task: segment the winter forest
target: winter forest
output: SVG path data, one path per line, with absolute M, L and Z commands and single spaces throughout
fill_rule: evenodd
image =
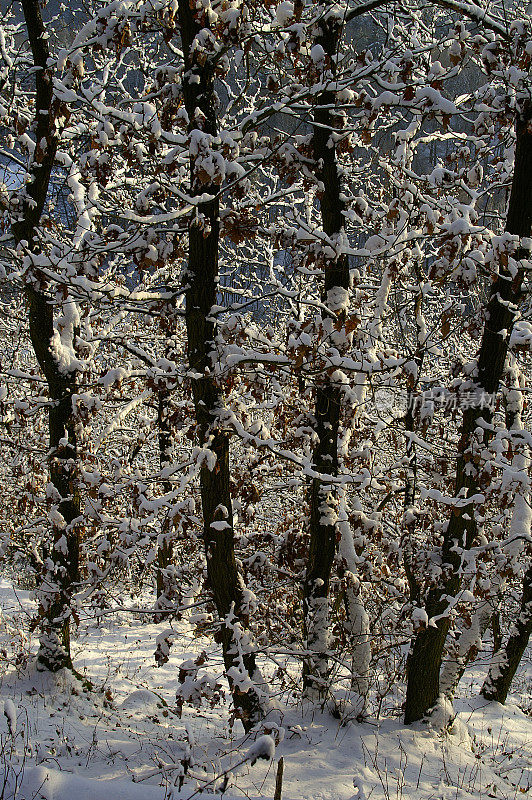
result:
M 7 800 L 184 800 L 201 797 L 261 800 L 516 800 L 532 791 L 532 512 L 531 503 L 532 267 L 532 6 L 520 0 L 0 0 L 0 710 L 0 798 Z

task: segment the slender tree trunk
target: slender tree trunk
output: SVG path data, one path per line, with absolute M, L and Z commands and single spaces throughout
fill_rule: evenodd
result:
M 492 579 L 490 594 L 482 599 L 458 639 L 448 648 L 440 676 L 440 691 L 452 700 L 458 686 L 469 663 L 475 658 L 485 633 L 491 624 L 494 634 L 494 653 L 502 647 L 502 639 L 500 635 L 500 603 L 507 586 L 506 573 L 509 566 L 514 567 L 519 563 L 525 540 L 530 535 L 530 522 L 529 497 L 518 492 L 515 498 L 510 529 L 511 551 L 506 553 L 508 559 Z M 508 431 L 519 432 L 523 430 L 522 414 L 523 402 L 519 376 L 519 369 L 510 356 L 507 368 L 509 386 L 504 390 L 506 407 L 506 427 Z M 530 464 L 529 454 L 519 449 L 513 456 L 512 467 L 526 475 Z
M 440 694 L 439 677 L 445 640 L 451 623 L 447 612 L 448 598 L 456 595 L 461 585 L 461 552 L 470 548 L 476 532 L 474 502 L 453 509 L 446 529 L 442 549 L 442 580 L 430 589 L 426 601 L 426 611 L 429 619 L 437 618 L 436 624 L 418 632 L 410 658 L 405 714 L 406 724 L 422 719 L 435 704 Z M 486 311 L 486 318 L 478 360 L 477 398 L 472 407 L 464 410 L 456 469 L 455 497 L 467 499 L 479 491 L 481 480 L 475 465 L 475 432 L 479 422 L 487 423 L 483 436 L 485 442 L 488 427 L 492 419 L 492 412 L 485 402 L 485 395 L 492 396 L 498 391 L 508 350 L 508 344 L 521 294 L 522 272 L 513 278 L 502 265 L 499 274 L 492 287 Z M 532 228 L 532 133 L 530 129 L 532 107 L 528 102 L 516 122 L 516 147 L 514 169 L 506 226 L 507 233 L 529 238 Z M 516 258 L 526 258 L 529 252 L 520 249 Z
M 497 652 L 502 646 L 503 638 L 502 634 L 501 625 L 500 611 L 498 609 L 493 615 L 490 623 L 492 632 L 493 640 L 493 653 Z
M 413 435 L 416 430 L 416 397 L 415 392 L 421 375 L 425 354 L 425 328 L 422 309 L 423 297 L 421 291 L 416 298 L 415 311 L 415 323 L 417 348 L 414 355 L 414 359 L 417 369 L 417 377 L 414 385 L 407 389 L 407 405 L 404 420 L 404 426 L 406 437 L 406 456 L 407 460 L 405 480 L 402 526 L 404 530 L 401 540 L 403 552 L 403 563 L 409 587 L 411 603 L 415 604 L 419 603 L 420 589 L 419 580 L 415 574 L 414 555 L 415 541 L 414 536 L 416 520 L 413 510 L 415 505 L 417 489 L 417 451 Z M 416 269 L 416 278 L 420 284 L 422 279 L 418 269 Z M 407 666 L 411 656 L 410 652 L 407 659 Z
M 471 622 L 461 633 L 453 647 L 449 649 L 440 674 L 440 690 L 449 700 L 453 700 L 455 693 L 469 663 L 476 657 L 480 645 L 494 615 L 494 604 L 498 605 L 498 598 L 494 597 L 489 600 L 483 600 L 480 606 L 472 615 Z
M 156 621 L 164 618 L 165 612 L 171 612 L 175 592 L 166 570 L 171 567 L 173 561 L 174 549 L 172 537 L 173 531 L 173 521 L 168 513 L 163 520 L 157 544 L 156 601 L 156 608 L 158 612 L 155 617 Z M 175 384 L 171 376 L 159 376 L 157 383 L 157 428 L 160 470 L 164 470 L 172 464 L 172 429 L 170 416 L 171 412 L 171 400 Z M 175 350 L 175 341 L 172 335 L 175 331 L 176 317 L 176 304 L 171 285 L 167 285 L 164 290 L 172 295 L 165 313 L 161 321 L 162 331 L 166 338 L 165 361 L 175 360 L 178 356 Z M 172 491 L 172 483 L 167 479 L 162 482 L 163 493 L 168 494 Z
M 195 155 L 191 152 L 191 194 L 208 194 L 215 198 L 198 204 L 196 218 L 190 224 L 188 266 L 186 277 L 186 321 L 188 341 L 188 353 L 199 443 L 204 450 L 200 479 L 208 578 L 221 624 L 219 635 L 235 707 L 247 731 L 262 718 L 264 700 L 260 686 L 262 680 L 245 629 L 248 621 L 244 597 L 244 586 L 235 557 L 232 502 L 230 491 L 229 436 L 219 419 L 224 400 L 221 390 L 212 374 L 216 332 L 216 325 L 210 313 L 216 303 L 218 276 L 219 216 L 218 186 L 201 182 Z M 188 0 L 179 0 L 179 16 L 185 64 L 183 87 L 184 100 L 190 123 L 191 144 L 211 148 L 217 133 L 214 81 L 214 66 L 209 59 L 200 64 L 195 58 L 193 46 L 195 37 L 208 26 L 202 10 L 195 11 Z
M 337 528 L 336 522 L 337 506 L 334 484 L 326 479 L 328 475 L 335 477 L 338 473 L 338 436 L 341 408 L 341 391 L 325 373 L 320 379 L 317 387 L 315 412 L 317 441 L 313 454 L 313 467 L 321 476 L 313 479 L 310 489 L 310 546 L 303 595 L 304 633 L 308 655 L 304 663 L 303 674 L 306 695 L 321 698 L 326 693 L 328 668 L 327 643 L 329 624 L 329 592 L 331 572 L 336 550 Z M 319 198 L 323 229 L 328 236 L 340 242 L 344 229 L 344 203 L 341 192 L 341 180 L 337 162 L 336 148 L 331 140 L 336 116 L 331 109 L 335 104 L 335 92 L 325 89 L 318 97 L 313 117 L 314 124 L 312 142 L 317 178 L 324 185 Z M 325 273 L 322 301 L 329 310 L 328 315 L 332 329 L 335 323 L 344 321 L 347 309 L 347 296 L 350 284 L 348 256 L 342 253 L 334 260 L 325 260 Z M 342 29 L 341 22 L 333 15 L 327 16 L 328 4 L 324 4 L 324 13 L 319 22 L 320 32 L 314 42 L 322 47 L 329 61 L 327 67 L 334 76 L 335 58 Z
M 164 573 L 172 563 L 173 549 L 170 539 L 172 521 L 167 515 L 163 521 L 157 552 L 156 592 L 157 600 L 156 606 L 158 610 L 157 619 L 161 618 L 169 603 L 168 590 L 168 582 Z M 170 391 L 164 387 L 158 389 L 157 404 L 157 422 L 160 466 L 162 470 L 172 462 L 170 453 L 172 437 L 170 423 L 168 418 L 170 395 Z M 171 490 L 173 485 L 168 481 L 163 481 L 163 492 L 167 495 Z
M 522 597 L 519 616 L 511 627 L 510 634 L 505 646 L 495 653 L 486 678 L 481 690 L 482 696 L 491 701 L 496 701 L 502 704 L 506 702 L 507 697 L 513 679 L 532 634 L 532 563 L 523 577 Z
M 50 399 L 49 418 L 49 473 L 55 492 L 52 499 L 58 513 L 53 530 L 53 541 L 39 593 L 43 615 L 38 662 L 42 667 L 55 671 L 64 667 L 71 667 L 69 619 L 72 594 L 79 577 L 79 540 L 75 522 L 81 514 L 77 475 L 77 441 L 72 399 L 77 383 L 76 372 L 62 372 L 53 351 L 54 321 L 53 306 L 42 285 L 43 280 L 36 270 L 30 270 L 25 291 L 28 305 L 30 336 L 39 365 L 47 381 Z M 15 241 L 31 258 L 39 253 L 37 230 L 45 204 L 58 144 L 53 108 L 52 71 L 48 64 L 50 56 L 45 28 L 38 0 L 21 0 L 35 67 L 36 97 L 34 130 L 36 144 L 30 168 L 31 179 L 18 194 L 18 203 L 12 226 Z
M 365 718 L 367 711 L 367 700 L 369 689 L 371 654 L 370 621 L 364 604 L 360 595 L 360 582 L 353 571 L 346 570 L 342 577 L 342 581 L 344 597 L 344 606 L 346 615 L 345 628 L 350 640 L 351 648 L 351 688 L 353 695 L 350 703 L 351 707 L 350 711 L 360 722 Z M 352 536 L 351 529 L 348 534 Z
M 504 648 L 498 609 L 491 619 L 492 624 L 494 647 L 492 660 L 485 680 L 480 693 L 487 699 L 505 703 L 511 684 L 532 632 L 532 563 L 523 577 L 521 607 L 517 621 L 512 624 L 507 642 Z M 510 532 L 511 562 L 515 565 L 521 561 L 525 542 L 530 536 L 532 517 L 530 506 L 530 494 L 518 493 L 515 499 Z M 508 430 L 523 431 L 522 413 L 523 409 L 523 398 L 519 381 L 519 369 L 516 362 L 513 366 L 513 382 L 508 393 L 506 415 L 506 426 Z M 528 452 L 516 452 L 513 458 L 512 466 L 526 475 L 530 467 L 530 457 Z

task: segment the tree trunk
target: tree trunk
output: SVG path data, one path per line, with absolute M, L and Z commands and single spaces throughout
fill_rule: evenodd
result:
M 315 412 L 317 441 L 313 454 L 313 468 L 321 476 L 312 480 L 310 491 L 310 545 L 303 590 L 304 635 L 308 653 L 303 670 L 304 691 L 309 696 L 323 698 L 326 692 L 328 667 L 327 644 L 329 625 L 329 591 L 331 572 L 336 550 L 337 528 L 336 524 L 337 506 L 334 484 L 327 480 L 326 475 L 334 476 L 338 475 L 338 436 L 341 407 L 341 389 L 324 372 L 317 387 Z M 330 140 L 334 129 L 335 113 L 330 110 L 336 103 L 335 92 L 325 89 L 318 97 L 313 117 L 314 122 L 312 142 L 317 178 L 323 185 L 320 202 L 323 231 L 330 237 L 340 241 L 344 228 L 344 216 L 345 204 L 342 198 L 336 148 Z M 347 298 L 350 282 L 348 255 L 343 253 L 333 260 L 325 260 L 325 275 L 322 296 L 332 328 L 334 321 L 343 322 L 346 314 L 346 302 L 338 302 L 338 298 Z M 335 75 L 334 59 L 342 30 L 341 21 L 334 16 L 327 17 L 327 10 L 319 22 L 321 30 L 314 42 L 322 46 L 328 60 L 327 68 Z
M 468 665 L 476 656 L 484 635 L 491 624 L 494 636 L 494 653 L 503 647 L 500 629 L 500 604 L 507 585 L 506 572 L 509 565 L 506 560 L 491 580 L 490 594 L 482 599 L 458 639 L 449 648 L 440 673 L 440 691 L 452 700 L 459 684 Z M 530 532 L 530 520 L 529 497 L 519 493 L 515 497 L 510 527 L 511 553 L 506 554 L 513 568 L 519 563 L 525 540 Z M 510 356 L 507 363 L 508 385 L 504 390 L 506 407 L 506 427 L 508 431 L 523 431 L 522 413 L 523 409 L 523 397 L 520 385 L 519 368 Z M 512 467 L 526 475 L 530 464 L 529 454 L 518 450 L 513 456 Z
M 494 615 L 498 613 L 498 597 L 494 597 L 490 600 L 483 600 L 480 606 L 472 615 L 470 623 L 461 633 L 453 647 L 449 648 L 440 675 L 440 690 L 451 702 L 468 665 L 476 656 L 480 645 Z M 497 610 L 494 611 L 494 605 L 497 605 Z
M 173 549 L 170 539 L 172 522 L 168 515 L 163 520 L 161 533 L 159 538 L 157 550 L 156 597 L 156 607 L 158 611 L 156 621 L 160 620 L 171 605 L 165 571 L 172 563 Z M 158 437 L 160 466 L 161 470 L 168 466 L 171 462 L 170 450 L 172 437 L 170 424 L 168 419 L 170 392 L 164 385 L 158 389 L 157 404 L 157 415 Z M 163 492 L 167 495 L 171 490 L 172 486 L 169 481 L 163 481 Z
M 79 539 L 75 524 L 80 515 L 80 502 L 77 479 L 77 442 L 72 397 L 76 390 L 77 376 L 75 372 L 61 372 L 53 351 L 54 321 L 53 307 L 42 286 L 42 277 L 34 269 L 29 275 L 25 290 L 28 305 L 30 336 L 39 365 L 47 381 L 50 399 L 49 418 L 49 476 L 55 490 L 53 501 L 60 516 L 53 529 L 53 541 L 39 593 L 43 617 L 38 664 L 55 672 L 63 667 L 71 667 L 69 618 L 72 594 L 79 577 Z M 47 65 L 50 57 L 45 28 L 38 0 L 21 0 L 35 67 L 36 101 L 34 129 L 36 145 L 29 172 L 31 179 L 19 193 L 12 229 L 16 243 L 31 257 L 39 253 L 39 243 L 36 235 L 46 200 L 58 143 L 53 108 L 52 69 Z
M 518 618 L 511 628 L 509 637 L 505 646 L 495 653 L 486 678 L 481 690 L 482 696 L 488 700 L 504 704 L 506 700 L 513 679 L 532 633 L 532 563 L 523 577 L 523 587 L 520 611 Z
M 494 613 L 490 622 L 493 639 L 493 653 L 497 652 L 502 646 L 503 639 L 501 626 L 500 611 L 498 610 Z
M 213 357 L 215 349 L 216 325 L 211 315 L 211 309 L 216 303 L 218 276 L 219 214 L 218 185 L 203 183 L 199 177 L 195 156 L 191 152 L 191 194 L 210 194 L 213 199 L 197 204 L 197 217 L 190 223 L 188 265 L 186 276 L 186 322 L 188 341 L 188 354 L 199 444 L 204 450 L 200 479 L 208 579 L 220 620 L 219 639 L 222 645 L 224 660 L 235 707 L 247 731 L 263 717 L 264 696 L 260 685 L 262 681 L 253 650 L 246 635 L 247 615 L 244 599 L 245 588 L 235 557 L 232 502 L 230 492 L 229 435 L 220 420 L 223 398 L 222 392 L 213 375 Z M 183 91 L 191 138 L 210 149 L 217 134 L 214 81 L 214 64 L 208 59 L 202 63 L 196 61 L 192 45 L 197 34 L 208 26 L 207 19 L 201 19 L 203 12 L 193 10 L 188 0 L 179 0 L 179 16 L 185 64 Z
M 418 632 L 410 658 L 405 713 L 405 723 L 409 724 L 424 717 L 437 701 L 440 694 L 439 677 L 445 640 L 451 623 L 447 614 L 448 598 L 456 595 L 460 588 L 461 551 L 471 547 L 476 531 L 474 516 L 474 502 L 452 510 L 442 546 L 442 575 L 440 583 L 429 590 L 426 602 L 426 611 L 429 619 L 438 618 L 436 623 Z M 480 477 L 475 465 L 475 432 L 479 421 L 491 424 L 492 412 L 485 402 L 487 396 L 492 396 L 498 391 L 505 364 L 509 340 L 521 294 L 522 270 L 514 279 L 502 265 L 498 276 L 491 289 L 479 355 L 476 399 L 472 407 L 464 410 L 456 469 L 455 497 L 467 498 L 480 491 Z M 529 127 L 532 116 L 532 106 L 528 102 L 516 122 L 516 147 L 514 169 L 506 226 L 507 233 L 529 238 L 532 228 L 532 133 Z M 528 252 L 521 249 L 517 252 L 517 259 L 529 257 Z M 484 427 L 483 437 L 484 443 L 489 433 Z

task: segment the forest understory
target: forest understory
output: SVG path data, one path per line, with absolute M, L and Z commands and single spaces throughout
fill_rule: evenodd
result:
M 343 720 L 301 701 L 296 690 L 301 665 L 291 660 L 280 661 L 287 677 L 278 681 L 276 709 L 270 729 L 267 718 L 257 735 L 267 729 L 274 740 L 274 749 L 252 764 L 257 732 L 247 735 L 231 713 L 221 653 L 209 637 L 198 637 L 192 624 L 185 621 L 174 626 L 177 643 L 169 661 L 162 668 L 154 664 L 153 643 L 167 625 L 143 620 L 141 614 L 117 612 L 103 620 L 82 619 L 72 650 L 81 681 L 67 670 L 51 675 L 34 669 L 35 644 L 26 633 L 26 615 L 32 611 L 28 593 L 3 580 L 0 591 L 2 609 L 1 648 L 17 666 L 3 670 L 0 687 L 0 701 L 14 704 L 15 717 L 6 709 L 0 737 L 3 797 L 32 798 L 48 800 L 166 800 L 206 796 L 274 800 L 279 760 L 283 759 L 282 800 L 395 800 L 401 798 L 452 800 L 485 798 L 514 799 L 528 796 L 532 786 L 532 676 L 529 651 L 506 706 L 488 702 L 478 695 L 490 649 L 468 673 L 455 704 L 455 716 L 443 733 L 436 722 L 404 727 L 399 706 L 405 690 L 401 685 L 380 706 L 379 712 L 360 724 L 349 715 L 349 692 L 343 692 Z M 196 658 L 207 651 L 210 676 L 227 698 L 179 711 L 176 702 L 176 676 L 182 663 Z M 260 660 L 265 674 L 273 679 L 280 663 L 265 656 Z M 142 597 L 128 600 L 142 609 Z

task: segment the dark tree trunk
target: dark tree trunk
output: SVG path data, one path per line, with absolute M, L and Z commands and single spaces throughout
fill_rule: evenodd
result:
M 501 619 L 500 612 L 501 611 L 497 610 L 492 617 L 491 622 L 491 628 L 493 639 L 493 653 L 497 652 L 502 646 L 503 638 L 501 626 Z
M 440 583 L 430 589 L 426 603 L 428 619 L 442 615 L 436 624 L 418 632 L 410 658 L 405 713 L 406 724 L 422 719 L 435 704 L 440 694 L 439 679 L 444 644 L 450 625 L 450 619 L 446 612 L 449 596 L 454 597 L 460 588 L 461 551 L 471 547 L 476 531 L 474 516 L 474 502 L 453 510 L 449 520 L 442 547 L 442 575 Z M 480 478 L 473 459 L 474 439 L 477 421 L 491 423 L 492 411 L 485 401 L 485 395 L 492 396 L 498 391 L 505 364 L 509 340 L 521 294 L 522 272 L 513 278 L 502 265 L 499 274 L 492 287 L 486 310 L 485 323 L 478 360 L 477 401 L 472 407 L 464 410 L 456 469 L 455 496 L 466 498 L 480 491 Z M 530 237 L 532 227 L 532 133 L 529 126 L 532 115 L 532 107 L 528 102 L 516 122 L 516 148 L 513 178 L 506 225 L 506 232 L 523 237 Z M 516 258 L 529 257 L 528 251 L 519 250 Z M 486 428 L 484 438 L 488 436 Z
M 336 550 L 337 529 L 334 520 L 336 509 L 334 485 L 325 477 L 338 475 L 338 436 L 341 408 L 340 388 L 324 373 L 318 380 L 315 410 L 317 441 L 313 454 L 313 469 L 323 477 L 313 479 L 310 488 L 310 546 L 303 595 L 304 633 L 308 655 L 304 663 L 303 676 L 305 692 L 322 697 L 326 690 L 328 663 L 326 642 L 328 631 L 330 577 Z M 319 198 L 323 230 L 330 238 L 337 238 L 343 231 L 345 206 L 341 193 L 341 180 L 337 162 L 336 148 L 330 140 L 335 127 L 334 107 L 336 100 L 334 91 L 325 90 L 318 96 L 313 118 L 314 123 L 312 141 L 313 152 L 316 163 L 316 176 L 324 186 Z M 322 302 L 330 309 L 329 317 L 341 323 L 345 318 L 345 309 L 335 312 L 330 303 L 330 292 L 338 288 L 347 292 L 350 285 L 348 255 L 342 254 L 335 260 L 326 260 Z M 314 41 L 323 47 L 328 60 L 328 67 L 334 75 L 335 69 L 334 60 L 342 30 L 341 21 L 334 16 L 327 18 L 326 13 L 319 23 L 321 30 Z
M 417 485 L 417 452 L 414 437 L 410 435 L 416 432 L 416 397 L 415 392 L 422 370 L 425 353 L 420 340 L 421 333 L 417 315 L 418 307 L 420 312 L 423 299 L 421 292 L 416 299 L 416 323 L 415 327 L 417 348 L 414 357 L 418 377 L 414 386 L 407 389 L 407 406 L 404 418 L 404 426 L 406 437 L 406 456 L 407 460 L 405 480 L 403 509 L 404 513 L 404 533 L 402 537 L 403 563 L 410 593 L 410 603 L 418 604 L 421 589 L 418 578 L 415 573 L 414 558 L 414 547 L 415 517 L 411 512 L 415 504 Z M 421 276 L 416 269 L 416 276 L 419 284 L 421 281 Z M 408 668 L 411 652 L 407 658 L 407 670 Z
M 170 518 L 166 515 L 162 527 L 162 539 L 159 543 L 157 553 L 156 595 L 157 595 L 158 620 L 170 602 L 169 589 L 165 575 L 165 570 L 171 565 L 173 556 L 173 548 L 169 539 L 172 523 Z M 157 406 L 157 419 L 160 466 L 162 470 L 171 463 L 171 449 L 172 433 L 168 415 L 169 413 L 170 392 L 165 386 L 158 389 Z M 165 494 L 171 492 L 172 486 L 169 481 L 163 481 L 163 490 Z
M 157 547 L 156 598 L 156 605 L 157 613 L 154 620 L 159 621 L 173 609 L 175 597 L 175 588 L 166 571 L 172 565 L 174 553 L 173 538 L 173 522 L 169 512 L 162 521 L 161 532 Z M 170 375 L 160 375 L 157 380 L 157 426 L 159 457 L 159 463 L 162 471 L 172 463 L 172 444 L 171 403 L 172 395 L 175 388 L 175 378 Z M 171 285 L 166 285 L 165 290 L 170 296 L 166 310 L 161 319 L 162 334 L 166 337 L 165 358 L 167 362 L 178 358 L 175 348 L 175 339 L 173 335 L 175 331 L 176 321 L 176 298 Z M 172 483 L 166 478 L 162 483 L 163 492 L 168 495 L 172 490 Z
M 219 634 L 235 707 L 247 731 L 263 716 L 261 690 L 255 685 L 245 690 L 240 688 L 238 676 L 247 681 L 261 680 L 254 653 L 245 645 L 247 618 L 243 592 L 245 588 L 235 557 L 232 502 L 230 492 L 229 433 L 224 429 L 219 417 L 224 402 L 222 392 L 213 375 L 213 356 L 215 349 L 216 324 L 210 313 L 217 300 L 219 232 L 219 202 L 217 198 L 198 204 L 198 218 L 191 221 L 189 233 L 188 269 L 186 275 L 186 322 L 188 342 L 188 353 L 199 443 L 209 458 L 203 462 L 200 475 L 205 547 L 208 578 L 221 624 Z M 214 81 L 214 66 L 208 58 L 202 65 L 195 60 L 192 49 L 195 36 L 208 25 L 207 19 L 200 19 L 203 12 L 193 10 L 188 0 L 179 0 L 179 17 L 185 64 L 183 92 L 191 133 L 201 131 L 214 137 L 217 133 Z M 191 158 L 191 193 L 217 195 L 218 186 L 201 183 L 193 155 Z
M 476 657 L 478 650 L 478 642 L 482 640 L 487 630 L 491 626 L 494 639 L 494 654 L 502 648 L 502 639 L 500 625 L 500 605 L 502 596 L 506 588 L 506 579 L 499 574 L 492 582 L 491 594 L 483 598 L 465 626 L 460 636 L 448 647 L 440 675 L 440 692 L 452 700 L 469 663 Z M 506 405 L 506 427 L 508 431 L 523 431 L 521 409 L 513 401 Z M 519 376 L 518 369 L 511 369 L 507 363 L 509 382 L 506 392 L 519 389 Z M 514 500 L 513 519 L 521 514 L 526 500 L 519 494 Z M 526 458 L 520 453 L 515 453 L 512 464 L 515 469 L 526 469 Z M 510 526 L 510 536 L 512 536 L 513 522 Z
M 64 667 L 71 667 L 69 618 L 72 593 L 79 578 L 79 539 L 75 524 L 80 515 L 80 503 L 77 479 L 77 442 L 72 397 L 76 389 L 76 373 L 61 373 L 51 346 L 54 329 L 54 309 L 42 286 L 40 276 L 35 273 L 30 275 L 25 291 L 28 305 L 30 337 L 40 367 L 47 381 L 50 399 L 49 420 L 49 467 L 50 479 L 56 491 L 54 501 L 65 523 L 54 526 L 53 541 L 48 561 L 51 565 L 43 577 L 40 594 L 43 616 L 41 643 L 38 660 L 42 667 L 55 671 Z M 48 64 L 50 56 L 45 28 L 38 0 L 21 0 L 35 67 L 36 101 L 34 130 L 36 145 L 30 169 L 31 179 L 19 193 L 12 229 L 15 240 L 30 256 L 39 252 L 37 230 L 44 208 L 58 144 L 53 109 L 52 71 Z
M 523 577 L 523 586 L 520 612 L 518 617 L 511 627 L 510 634 L 505 646 L 495 653 L 487 676 L 480 693 L 488 700 L 505 703 L 515 674 L 532 634 L 532 563 Z

